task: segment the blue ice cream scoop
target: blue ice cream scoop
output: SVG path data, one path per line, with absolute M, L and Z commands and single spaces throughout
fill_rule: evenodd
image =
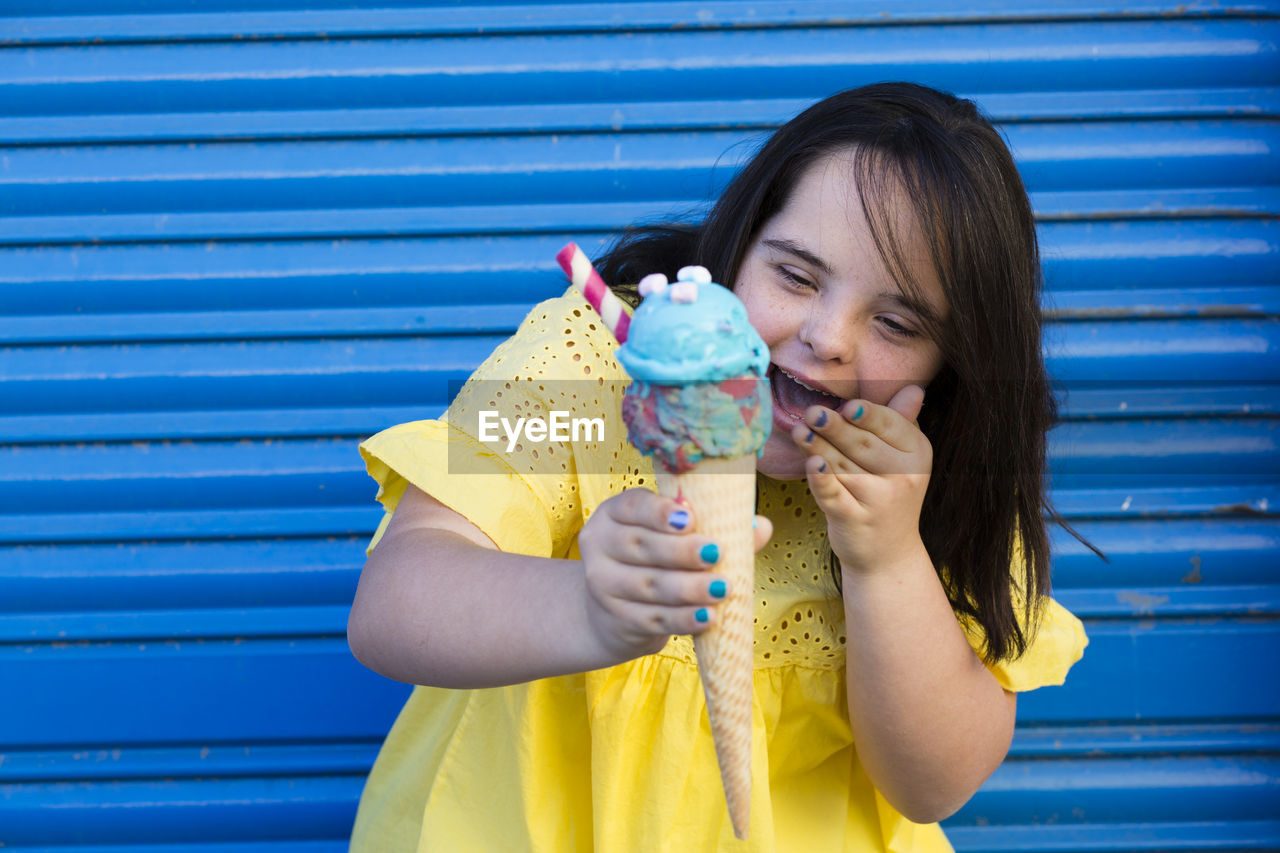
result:
M 669 385 L 715 382 L 752 373 L 765 377 L 769 363 L 769 349 L 748 321 L 745 306 L 730 290 L 711 281 L 709 273 L 702 267 L 685 267 L 672 285 L 654 284 L 649 276 L 641 284 L 645 298 L 632 317 L 627 341 L 614 354 L 633 380 Z
M 648 276 L 639 283 L 644 300 L 633 316 L 627 340 L 615 353 L 633 380 L 624 393 L 622 411 L 631 444 L 669 472 L 691 471 L 704 457 L 727 458 L 761 452 L 770 430 L 772 406 L 767 373 L 770 352 L 748 320 L 744 304 L 726 288 L 714 283 L 704 267 L 686 267 L 669 287 L 664 276 Z

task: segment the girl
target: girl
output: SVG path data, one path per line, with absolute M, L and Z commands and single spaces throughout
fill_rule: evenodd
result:
M 739 174 L 700 228 L 650 228 L 627 234 L 598 267 L 612 287 L 697 262 L 734 288 L 770 349 L 775 417 L 759 463 L 752 825 L 747 842 L 734 840 L 725 807 L 689 636 L 714 625 L 716 601 L 726 593 L 714 543 L 698 533 L 697 511 L 651 492 L 652 468 L 616 428 L 604 441 L 489 448 L 461 428 L 500 397 L 520 411 L 617 412 L 625 376 L 612 356 L 613 339 L 576 293 L 543 303 L 474 375 L 443 421 L 408 424 L 380 433 L 362 447 L 387 512 L 363 572 L 349 625 L 350 647 L 363 663 L 384 675 L 418 685 L 383 748 L 362 798 L 353 841 L 355 850 L 606 851 L 675 850 L 949 850 L 937 821 L 959 809 L 1003 760 L 1014 729 L 1016 692 L 1062 681 L 1086 643 L 1080 622 L 1048 598 L 1049 559 L 1044 520 L 1045 433 L 1054 415 L 1040 350 L 1037 245 L 1029 203 L 1007 147 L 971 103 L 916 85 L 887 83 L 838 94 L 812 107 L 780 129 Z

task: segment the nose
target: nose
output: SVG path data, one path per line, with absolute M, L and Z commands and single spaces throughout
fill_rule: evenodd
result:
M 848 311 L 838 309 L 825 302 L 816 301 L 799 331 L 800 340 L 811 350 L 819 361 L 848 364 L 853 362 L 858 350 L 858 325 Z

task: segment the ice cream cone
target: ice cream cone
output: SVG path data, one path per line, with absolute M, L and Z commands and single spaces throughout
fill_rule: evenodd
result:
M 751 752 L 753 633 L 755 455 L 737 457 L 702 459 L 690 472 L 670 473 L 657 466 L 656 476 L 659 493 L 685 500 L 693 510 L 697 531 L 711 538 L 722 551 L 715 569 L 727 577 L 731 591 L 717 609 L 717 619 L 710 629 L 694 637 L 694 645 L 727 804 L 736 838 L 747 838 L 751 789 Z
M 752 734 L 755 461 L 771 431 L 771 398 L 767 376 L 770 350 L 751 325 L 744 305 L 726 288 L 713 282 L 707 268 L 693 266 L 680 269 L 673 285 L 661 273 L 643 277 L 637 286 L 644 300 L 617 336 L 621 344 L 615 355 L 633 381 L 625 391 L 621 409 L 631 443 L 643 454 L 653 457 L 658 491 L 685 500 L 692 506 L 698 532 L 709 536 L 721 549 L 716 569 L 728 579 L 730 589 L 709 629 L 694 637 L 695 651 L 728 809 L 736 838 L 747 838 L 750 818 Z M 608 313 L 601 299 L 591 300 L 602 289 L 587 287 L 589 277 L 581 261 L 565 267 L 608 323 Z M 560 263 L 575 253 L 567 246 Z

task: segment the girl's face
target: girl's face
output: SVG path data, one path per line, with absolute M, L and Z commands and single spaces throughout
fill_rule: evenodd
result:
M 938 345 L 925 335 L 920 308 L 898 287 L 875 246 L 860 204 L 851 153 L 837 153 L 816 161 L 800 179 L 783 209 L 764 224 L 745 257 L 733 290 L 746 306 L 748 317 L 771 350 L 770 378 L 773 391 L 773 427 L 757 467 L 760 472 L 775 479 L 803 479 L 805 455 L 790 436 L 808 406 L 821 405 L 834 409 L 853 397 L 883 406 L 907 384 L 927 385 L 944 364 Z M 927 248 L 917 228 L 904 216 L 894 222 L 926 301 L 940 322 L 946 319 L 947 302 L 930 262 Z

